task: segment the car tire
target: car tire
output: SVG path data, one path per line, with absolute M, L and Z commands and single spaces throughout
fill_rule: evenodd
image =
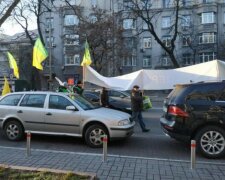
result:
M 104 126 L 100 125 L 96 124 L 98 125 L 92 125 L 89 127 L 87 129 L 85 133 L 85 141 L 87 144 L 89 146 L 93 148 L 97 148 L 102 147 L 103 143 L 103 136 L 105 135 L 109 136 L 108 135 L 106 128 Z
M 21 123 L 17 122 L 19 121 L 12 120 L 12 121 L 7 122 L 5 126 L 4 127 L 4 133 L 7 138 L 12 141 L 16 141 L 21 140 L 24 135 L 24 131 L 22 126 Z
M 208 158 L 218 158 L 224 156 L 225 152 L 225 132 L 222 128 L 215 126 L 208 126 L 203 128 L 197 133 L 196 137 L 197 145 L 197 150 L 204 156 Z

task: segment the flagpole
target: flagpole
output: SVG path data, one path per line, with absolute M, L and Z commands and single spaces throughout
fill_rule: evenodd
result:
M 84 88 L 84 83 L 86 74 L 85 71 L 86 64 L 84 64 L 83 67 L 83 77 L 82 81 L 83 85 L 83 90 Z

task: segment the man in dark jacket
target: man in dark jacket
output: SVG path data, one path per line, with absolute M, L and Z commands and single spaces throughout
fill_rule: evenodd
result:
M 132 116 L 132 120 L 137 121 L 138 121 L 140 125 L 143 132 L 147 132 L 150 130 L 148 129 L 147 129 L 144 122 L 143 121 L 142 113 L 143 103 L 143 99 L 142 94 L 139 90 L 139 86 L 135 85 L 132 90 L 131 95 L 131 100 Z
M 80 95 L 84 94 L 83 93 L 83 84 L 80 80 L 76 83 L 78 84 L 74 87 L 73 88 L 74 93 L 76 93 Z
M 103 107 L 109 107 L 109 101 L 108 92 L 104 86 L 102 89 L 102 91 L 100 97 L 101 102 L 100 102 Z

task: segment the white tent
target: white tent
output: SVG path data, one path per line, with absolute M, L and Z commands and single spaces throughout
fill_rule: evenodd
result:
M 146 90 L 158 90 L 173 89 L 175 84 L 180 84 L 193 82 L 208 81 L 214 81 L 225 80 L 225 62 L 217 60 L 212 61 L 208 62 L 181 68 L 165 70 L 141 70 L 128 74 L 120 76 L 114 77 L 105 77 L 96 72 L 94 69 L 89 66 L 86 67 L 85 72 L 85 76 L 84 81 L 92 83 L 104 87 L 114 89 L 126 90 L 130 90 L 135 85 L 139 85 L 141 89 Z

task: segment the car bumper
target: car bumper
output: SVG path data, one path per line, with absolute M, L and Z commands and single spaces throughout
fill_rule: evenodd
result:
M 112 139 L 116 139 L 129 137 L 133 134 L 134 130 L 134 128 L 135 122 L 130 123 L 129 125 L 118 127 L 120 126 L 112 127 L 110 129 L 110 138 Z
M 183 141 L 188 141 L 190 140 L 190 136 L 185 134 L 179 133 L 183 130 L 179 129 L 176 129 L 175 121 L 169 121 L 166 119 L 162 117 L 161 116 L 160 121 L 161 127 L 163 131 L 165 134 L 166 135 L 171 137 L 172 138 Z

